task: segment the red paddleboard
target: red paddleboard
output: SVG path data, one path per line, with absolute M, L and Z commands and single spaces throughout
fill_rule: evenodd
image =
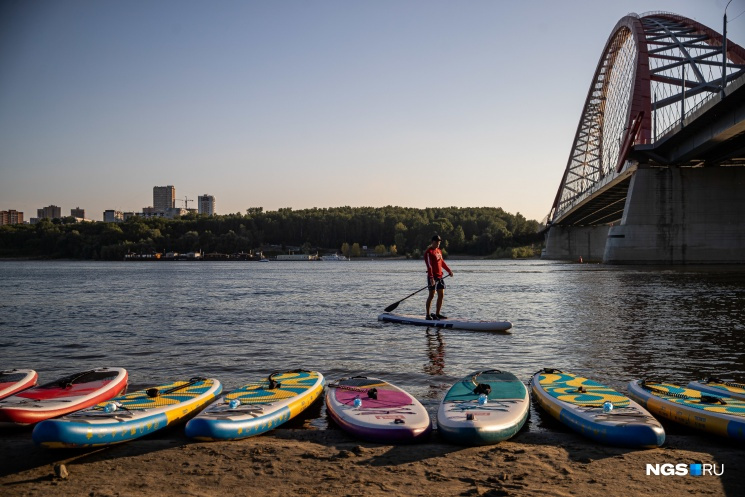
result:
M 36 385 L 38 379 L 38 375 L 34 370 L 24 369 L 14 369 L 10 370 L 0 371 L 0 399 L 4 398 Z
M 60 416 L 100 403 L 126 391 L 128 375 L 126 370 L 122 368 L 100 368 L 70 375 L 53 382 L 25 390 L 0 400 L 0 423 L 9 423 L 19 425 L 25 425 Z

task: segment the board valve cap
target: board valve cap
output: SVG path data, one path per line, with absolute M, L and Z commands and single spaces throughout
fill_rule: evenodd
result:
M 603 411 L 606 413 L 608 413 L 612 411 L 614 407 L 612 403 L 613 402 L 607 401 L 603 404 Z
M 229 401 L 229 407 L 232 409 L 234 409 L 241 405 L 241 403 L 239 399 L 233 399 Z
M 478 400 L 478 404 L 480 405 L 484 405 L 488 403 L 488 399 L 487 395 L 482 393 L 482 394 L 479 395 Z
M 360 400 L 359 396 L 354 399 L 354 407 L 357 408 L 361 407 L 362 403 L 361 398 Z

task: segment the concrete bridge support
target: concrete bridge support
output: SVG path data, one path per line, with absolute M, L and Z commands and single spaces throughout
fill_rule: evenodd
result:
M 631 180 L 621 224 L 610 228 L 602 262 L 617 264 L 686 264 L 745 263 L 745 167 L 731 167 L 689 168 L 671 167 L 638 169 Z
M 609 226 L 553 226 L 549 229 L 546 239 L 546 248 L 542 254 L 542 259 L 557 260 L 577 260 L 581 257 L 586 262 L 591 260 L 597 262 L 602 260 L 604 254 Z

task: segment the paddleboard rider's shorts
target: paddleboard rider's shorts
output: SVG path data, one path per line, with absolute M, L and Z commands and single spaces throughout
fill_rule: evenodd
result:
M 445 283 L 443 279 L 434 277 L 435 283 L 434 285 L 429 285 L 430 281 L 428 276 L 427 281 L 427 286 L 430 291 L 435 290 L 445 289 Z

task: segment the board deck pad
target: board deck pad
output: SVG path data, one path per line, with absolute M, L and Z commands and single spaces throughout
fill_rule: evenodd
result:
M 303 393 L 317 382 L 319 377 L 319 373 L 312 371 L 302 371 L 300 372 L 286 372 L 272 376 L 273 380 L 281 385 L 277 388 L 271 389 L 269 379 L 264 379 L 254 382 L 246 384 L 226 395 L 225 396 L 226 401 L 237 399 L 243 404 L 258 404 L 275 402 L 280 400 L 293 398 Z
M 215 381 L 211 379 L 201 379 L 195 382 L 183 380 L 173 382 L 155 387 L 150 387 L 156 389 L 160 392 L 166 392 L 173 389 L 178 389 L 171 393 L 160 394 L 155 397 L 149 397 L 147 393 L 150 388 L 129 393 L 98 404 L 91 409 L 98 411 L 103 411 L 110 403 L 115 402 L 121 404 L 121 408 L 128 411 L 132 411 L 153 409 L 161 407 L 177 405 L 187 402 L 203 394 L 212 388 Z
M 642 388 L 650 394 L 654 396 L 676 404 L 685 406 L 707 412 L 727 414 L 740 417 L 745 418 L 745 401 L 703 393 L 698 390 L 682 387 L 674 384 L 662 382 L 658 383 L 646 382 L 646 389 L 642 384 Z M 726 404 L 705 401 L 707 396 L 715 398 L 721 398 Z M 704 399 L 702 402 L 702 395 Z
M 336 398 L 340 403 L 353 406 L 355 399 L 360 398 L 362 408 L 374 408 L 378 409 L 391 408 L 399 408 L 412 404 L 412 397 L 403 391 L 390 389 L 387 383 L 373 382 L 366 380 L 350 379 L 341 387 L 334 388 L 334 394 Z M 357 390 L 348 389 L 344 388 L 345 386 L 363 389 L 370 389 L 375 388 L 377 391 L 377 399 L 368 397 L 367 392 L 361 392 Z
M 600 383 L 586 378 L 563 373 L 545 374 L 539 376 L 539 383 L 548 394 L 562 401 L 579 406 L 588 406 L 601 407 L 604 403 L 609 401 L 616 407 L 627 407 L 630 403 L 630 399 L 624 395 Z
M 480 396 L 472 391 L 477 383 L 486 383 L 490 385 L 495 385 L 487 396 L 488 400 L 513 399 L 520 399 L 524 397 L 526 389 L 519 380 L 510 373 L 496 372 L 487 372 L 476 375 L 470 375 L 457 383 L 447 392 L 445 400 L 476 400 Z

